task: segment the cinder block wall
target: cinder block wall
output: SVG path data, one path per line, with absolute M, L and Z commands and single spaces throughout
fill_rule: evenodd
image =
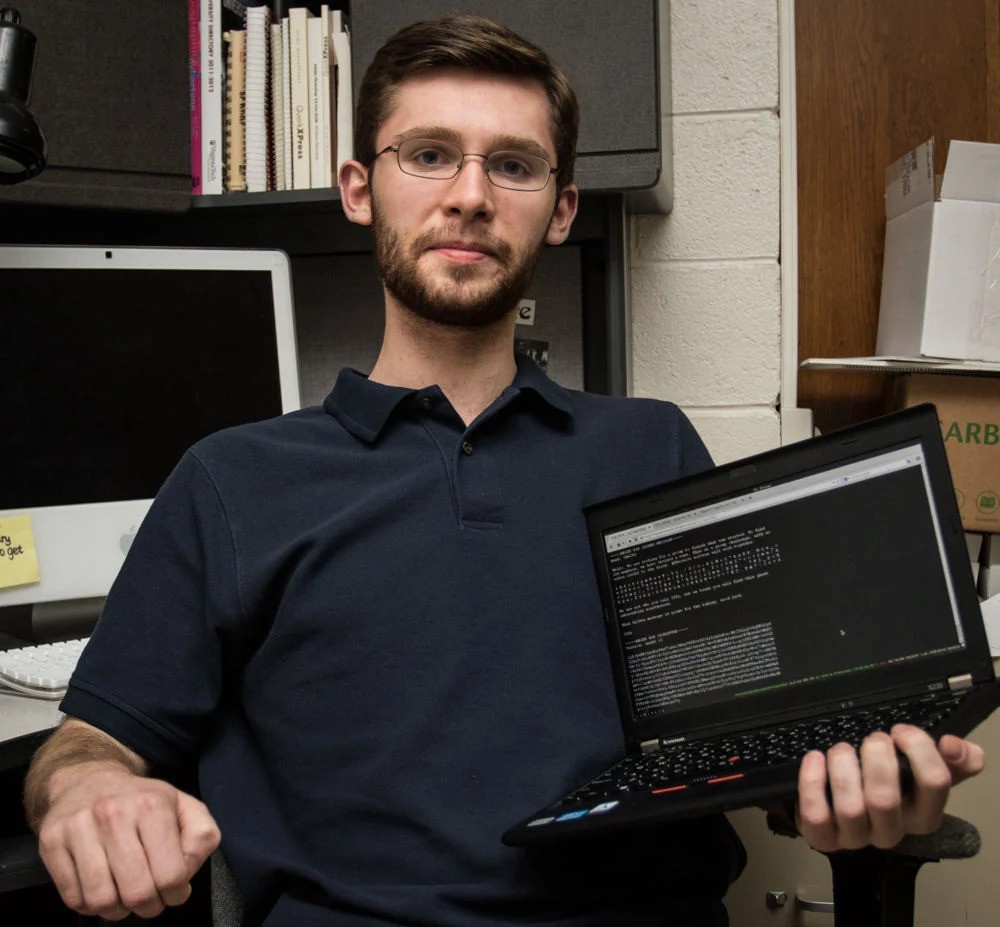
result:
M 778 24 L 777 0 L 671 0 L 672 108 L 663 117 L 672 123 L 675 205 L 668 216 L 637 216 L 630 220 L 632 331 L 632 393 L 671 400 L 685 408 L 718 463 L 776 446 L 781 440 L 776 408 L 780 379 Z

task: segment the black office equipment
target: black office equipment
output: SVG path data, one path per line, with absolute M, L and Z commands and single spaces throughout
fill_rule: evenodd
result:
M 795 795 L 799 759 L 809 750 L 844 741 L 857 744 L 868 733 L 906 720 L 938 733 L 967 733 L 997 706 L 998 693 L 935 409 L 927 404 L 590 508 L 585 513 L 597 572 L 627 753 L 617 765 L 509 829 L 502 838 L 511 845 L 530 845 L 589 833 L 752 805 Z
M 47 146 L 45 136 L 29 108 L 30 92 L 36 49 L 36 37 L 20 24 L 20 15 L 16 9 L 5 8 L 0 11 L 0 184 L 14 184 L 31 178 L 43 171 L 47 158 Z

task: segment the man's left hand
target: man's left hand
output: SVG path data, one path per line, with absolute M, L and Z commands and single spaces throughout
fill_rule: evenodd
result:
M 800 768 L 796 823 L 799 832 L 815 849 L 825 852 L 873 845 L 880 848 L 893 848 L 905 835 L 933 833 L 940 826 L 945 803 L 952 785 L 979 773 L 985 764 L 983 750 L 977 745 L 953 735 L 944 735 L 937 744 L 925 731 L 910 725 L 896 725 L 889 734 L 877 732 L 866 738 L 858 751 L 846 744 L 838 744 L 826 752 L 812 751 L 804 757 Z M 901 789 L 897 750 L 909 759 L 914 785 L 905 795 Z

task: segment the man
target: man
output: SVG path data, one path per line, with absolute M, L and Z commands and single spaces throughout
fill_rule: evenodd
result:
M 725 925 L 721 897 L 742 866 L 742 849 L 722 815 L 549 850 L 518 851 L 500 845 L 502 830 L 541 800 L 601 769 L 622 747 L 581 506 L 709 466 L 708 456 L 685 418 L 669 403 L 590 396 L 560 388 L 512 352 L 514 312 L 543 245 L 565 241 L 578 205 L 572 174 L 577 118 L 573 91 L 540 50 L 487 20 L 462 17 L 407 27 L 381 49 L 360 90 L 356 152 L 339 175 L 343 208 L 350 221 L 372 225 L 385 292 L 385 337 L 369 377 L 343 370 L 324 406 L 212 436 L 185 455 L 150 510 L 63 704 L 69 719 L 38 754 L 29 775 L 26 803 L 47 865 L 66 903 L 85 913 L 150 916 L 187 898 L 190 879 L 220 841 L 244 895 L 249 923 L 383 927 L 393 924 Z M 914 727 L 868 738 L 858 755 L 846 745 L 803 761 L 797 825 L 818 848 L 892 844 L 907 832 L 934 829 L 951 783 L 979 771 L 981 750 L 955 737 L 936 744 Z M 203 804 L 154 776 L 196 758 Z M 909 756 L 916 784 L 912 799 L 899 796 L 895 745 Z

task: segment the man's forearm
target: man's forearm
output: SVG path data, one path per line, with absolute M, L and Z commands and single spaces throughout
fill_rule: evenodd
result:
M 36 831 L 52 800 L 53 788 L 58 788 L 59 771 L 85 763 L 105 763 L 118 765 L 137 775 L 147 775 L 149 765 L 138 755 L 110 736 L 86 723 L 73 718 L 66 718 L 60 726 L 34 755 L 25 780 L 24 803 L 28 824 Z

